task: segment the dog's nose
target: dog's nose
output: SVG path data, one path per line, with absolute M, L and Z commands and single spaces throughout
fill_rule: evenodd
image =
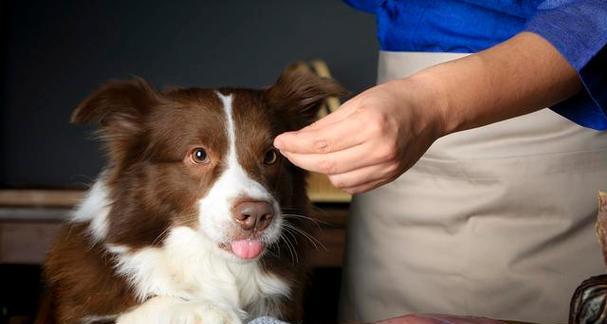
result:
M 266 229 L 271 222 L 274 215 L 274 211 L 272 206 L 270 203 L 263 201 L 243 201 L 236 204 L 233 209 L 232 212 L 234 220 L 240 225 L 242 229 L 248 231 L 255 230 L 260 231 Z

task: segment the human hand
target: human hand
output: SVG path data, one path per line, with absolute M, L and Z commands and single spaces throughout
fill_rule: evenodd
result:
M 275 138 L 274 145 L 286 158 L 299 167 L 312 171 L 327 174 L 333 185 L 349 193 L 355 194 L 367 191 L 394 180 L 414 164 L 437 138 L 443 135 L 441 97 L 429 81 L 410 78 L 390 82 L 370 88 L 346 102 L 335 112 L 309 126 L 298 131 L 284 133 Z

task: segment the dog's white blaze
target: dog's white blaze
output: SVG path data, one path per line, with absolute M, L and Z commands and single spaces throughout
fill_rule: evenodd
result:
M 217 96 L 221 99 L 225 115 L 228 146 L 225 162 L 227 167 L 211 188 L 205 197 L 199 202 L 200 214 L 199 219 L 202 231 L 216 242 L 225 242 L 229 240 L 230 227 L 235 226 L 231 216 L 231 210 L 233 202 L 240 197 L 244 197 L 257 200 L 263 200 L 272 202 L 276 214 L 280 213 L 280 207 L 264 187 L 256 181 L 250 178 L 238 161 L 236 141 L 236 130 L 233 116 L 232 95 L 225 96 L 216 91 Z M 263 239 L 268 243 L 275 241 L 278 237 L 282 220 L 282 217 L 275 217 L 274 221 L 264 232 Z
M 108 228 L 109 198 L 108 193 L 103 180 L 103 173 L 88 192 L 84 200 L 80 203 L 71 216 L 71 222 L 90 222 L 88 230 L 93 243 L 101 241 L 107 236 Z

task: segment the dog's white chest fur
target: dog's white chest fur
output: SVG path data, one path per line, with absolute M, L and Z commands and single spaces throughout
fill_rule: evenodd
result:
M 277 299 L 289 295 L 289 288 L 285 282 L 276 276 L 263 271 L 257 262 L 237 263 L 226 260 L 213 252 L 209 242 L 188 227 L 175 227 L 168 235 L 162 248 L 149 247 L 131 253 L 121 247 L 109 246 L 109 250 L 115 252 L 117 264 L 116 268 L 117 272 L 127 277 L 132 282 L 138 297 L 142 301 L 154 296 L 168 296 L 175 297 L 188 301 L 202 301 L 216 304 L 233 309 L 242 315 L 246 312 L 248 316 L 266 314 L 278 316 Z

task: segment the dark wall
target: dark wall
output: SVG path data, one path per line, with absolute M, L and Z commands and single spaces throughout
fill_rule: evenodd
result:
M 327 61 L 335 77 L 351 90 L 357 92 L 372 85 L 375 79 L 376 49 L 374 17 L 354 10 L 338 0 L 286 1 L 282 0 L 254 1 L 232 0 L 222 1 L 189 0 L 185 1 L 2 1 L 2 35 L 0 107 L 0 187 L 76 187 L 85 185 L 93 179 L 103 163 L 103 158 L 91 136 L 91 128 L 67 124 L 71 110 L 102 81 L 139 75 L 160 88 L 171 85 L 215 87 L 223 85 L 257 87 L 271 84 L 286 64 L 297 60 L 319 58 Z

